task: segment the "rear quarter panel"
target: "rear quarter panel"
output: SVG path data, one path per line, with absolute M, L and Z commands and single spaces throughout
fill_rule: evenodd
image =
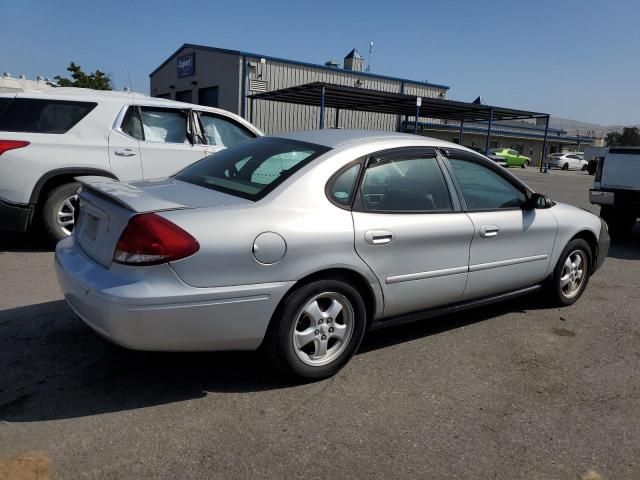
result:
M 200 244 L 200 250 L 191 257 L 172 263 L 172 268 L 186 284 L 198 287 L 227 286 L 253 283 L 297 281 L 313 273 L 332 268 L 345 268 L 358 273 L 368 281 L 377 299 L 375 316 L 382 312 L 382 290 L 375 275 L 355 251 L 353 222 L 351 212 L 333 205 L 325 196 L 325 186 L 330 177 L 343 166 L 366 153 L 390 147 L 388 141 L 378 146 L 374 142 L 362 148 L 345 148 L 340 152 L 332 151 L 331 157 L 321 162 L 314 162 L 298 172 L 265 198 L 250 205 L 166 212 L 160 213 L 193 235 Z M 286 253 L 278 263 L 267 265 L 257 262 L 252 252 L 254 240 L 263 232 L 275 232 L 286 241 Z

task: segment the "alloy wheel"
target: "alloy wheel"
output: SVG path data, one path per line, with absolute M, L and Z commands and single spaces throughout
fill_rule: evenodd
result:
M 78 198 L 78 194 L 65 198 L 61 203 L 57 210 L 56 219 L 57 225 L 65 235 L 71 235 L 73 230 L 75 221 L 74 219 L 75 207 Z
M 588 265 L 587 264 L 587 258 L 585 252 L 581 250 L 573 250 L 567 257 L 564 264 L 560 278 L 560 286 L 562 294 L 565 298 L 574 298 L 580 291 L 586 278 Z
M 292 338 L 294 350 L 298 358 L 304 363 L 311 366 L 320 366 L 329 364 L 340 356 L 346 349 L 353 333 L 355 320 L 355 313 L 351 303 L 343 294 L 328 291 L 318 294 L 311 298 L 298 312 L 292 333 Z

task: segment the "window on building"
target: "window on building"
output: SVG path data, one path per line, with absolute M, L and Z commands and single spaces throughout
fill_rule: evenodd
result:
M 215 87 L 200 88 L 198 92 L 198 104 L 211 107 L 219 107 L 219 87 L 215 86 Z
M 177 91 L 175 100 L 180 102 L 191 103 L 192 103 L 192 91 L 190 90 L 185 90 L 181 91 Z

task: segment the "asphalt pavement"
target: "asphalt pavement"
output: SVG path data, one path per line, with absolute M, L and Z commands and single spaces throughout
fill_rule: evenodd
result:
M 582 479 L 640 479 L 640 230 L 637 226 L 632 238 L 612 244 L 609 257 L 577 304 L 563 309 L 549 307 L 540 295 L 371 333 L 351 363 L 333 379 L 305 385 L 290 385 L 277 376 L 257 353 L 150 353 L 129 351 L 107 343 L 78 320 L 63 300 L 54 275 L 52 249 L 37 235 L 0 234 L 0 479 L 91 478 L 269 478 Z M 538 191 L 565 202 L 595 211 L 587 200 L 592 177 L 580 172 L 554 171 L 546 176 L 532 169 L 510 169 Z

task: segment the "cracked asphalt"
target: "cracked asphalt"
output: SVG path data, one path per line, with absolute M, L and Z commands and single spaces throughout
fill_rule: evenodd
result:
M 638 225 L 631 239 L 613 243 L 608 258 L 576 305 L 561 309 L 548 307 L 540 295 L 369 334 L 353 361 L 335 378 L 307 385 L 288 385 L 273 373 L 257 353 L 164 354 L 127 351 L 104 341 L 77 319 L 62 299 L 53 270 L 51 249 L 35 235 L 0 234 L 0 478 L 320 478 L 640 479 L 640 229 Z M 582 173 L 554 171 L 546 176 L 531 170 L 511 169 L 537 190 L 560 200 L 595 211 L 587 200 L 592 177 Z

